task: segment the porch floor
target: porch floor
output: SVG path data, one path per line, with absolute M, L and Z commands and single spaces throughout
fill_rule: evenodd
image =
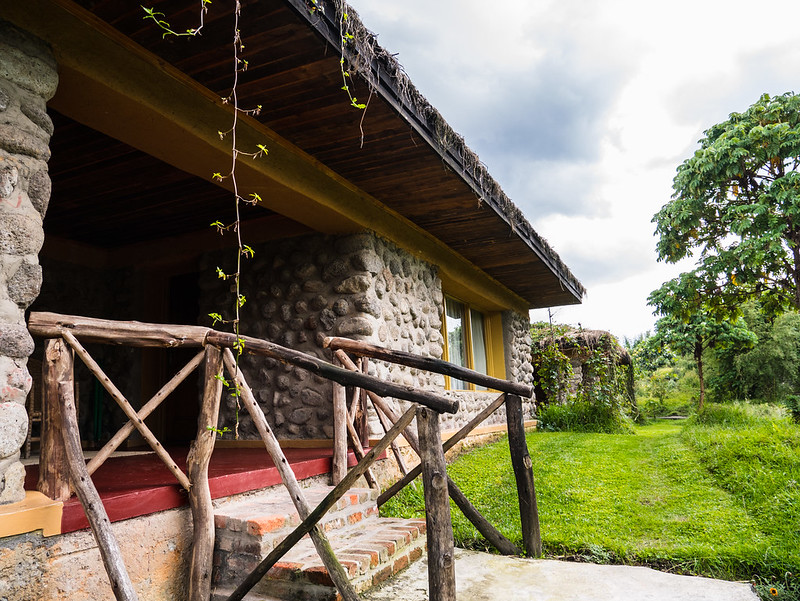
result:
M 166 467 L 153 452 L 109 458 L 93 475 L 92 479 L 102 499 L 109 518 L 113 522 L 188 505 L 188 497 Z M 266 450 L 262 448 L 216 448 L 209 464 L 209 481 L 212 498 L 219 498 L 280 484 L 280 476 Z M 285 448 L 284 452 L 298 480 L 329 473 L 331 469 L 332 448 Z M 88 528 L 89 526 L 79 501 L 74 495 L 63 506 L 61 532 L 65 533 Z M 36 490 L 39 473 L 38 465 L 27 465 L 25 490 Z M 185 470 L 188 448 L 170 448 L 169 452 L 180 468 Z M 356 461 L 351 451 L 348 458 L 350 465 L 355 465 Z

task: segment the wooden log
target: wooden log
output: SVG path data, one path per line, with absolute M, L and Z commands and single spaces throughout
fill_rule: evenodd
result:
M 455 434 L 443 443 L 443 449 L 445 453 L 464 438 L 502 405 L 505 401 L 505 392 L 496 398 L 492 403 L 485 408 Z M 391 486 L 378 497 L 377 503 L 379 507 L 395 495 L 406 486 L 413 482 L 421 473 L 421 465 L 418 465 L 410 471 L 400 480 Z M 380 411 L 378 415 L 382 417 Z
M 398 466 L 401 472 L 405 477 L 409 472 L 396 441 L 392 441 L 391 448 Z M 385 434 L 391 428 L 392 424 L 382 411 L 375 408 L 375 411 L 384 432 Z
M 326 337 L 323 342 L 323 347 L 330 348 L 335 351 L 340 349 L 360 356 L 364 356 L 446 375 L 503 392 L 519 395 L 528 398 L 533 397 L 533 387 L 497 378 L 438 359 L 430 357 L 422 357 L 411 353 L 389 349 L 365 342 L 336 337 Z
M 532 469 L 532 464 L 527 445 L 524 428 L 524 421 L 521 398 L 516 395 L 507 395 L 506 407 L 508 430 L 508 437 L 512 463 L 517 485 L 523 542 L 527 554 L 533 557 L 540 557 L 542 553 L 542 545 L 535 487 Z
M 172 392 L 183 382 L 188 375 L 194 371 L 203 359 L 205 355 L 204 351 L 201 351 L 154 395 L 137 413 L 137 418 L 144 421 L 161 403 Z M 135 429 L 133 421 L 128 421 L 102 448 L 89 462 L 86 467 L 92 475 Z
M 398 398 L 421 404 L 441 412 L 456 413 L 458 409 L 458 401 L 427 391 L 419 390 L 413 387 L 394 384 L 363 374 L 336 367 L 313 356 L 263 340 L 243 336 L 245 352 L 272 357 L 305 369 L 310 372 L 346 386 L 356 386 L 370 390 L 380 395 Z M 208 343 L 224 347 L 233 348 L 237 341 L 236 335 L 212 330 L 205 336 Z
M 346 424 L 350 443 L 358 460 L 362 460 L 366 455 L 361 443 L 352 423 L 347 419 Z M 378 488 L 378 483 L 372 472 L 371 469 L 367 469 L 364 474 L 364 476 L 370 488 Z
M 42 380 L 42 411 L 43 415 L 40 451 L 38 490 L 53 500 L 66 501 L 71 496 L 67 458 L 62 432 L 62 418 L 58 387 L 60 382 L 69 382 L 74 384 L 72 351 L 60 337 L 47 339 L 44 344 L 44 356 Z
M 428 561 L 429 600 L 434 601 L 455 601 L 456 597 L 454 542 L 449 502 L 445 459 L 441 444 L 438 414 L 426 408 L 419 407 L 416 414 L 419 435 L 425 505 Z
M 99 495 L 86 468 L 81 444 L 73 391 L 74 385 L 71 379 L 59 383 L 58 388 L 63 440 L 68 461 L 68 471 L 74 488 L 83 508 L 100 552 L 115 598 L 119 601 L 136 601 L 138 598 L 125 567 L 119 546 L 111 528 L 111 524 Z
M 291 548 L 307 534 L 312 533 L 317 529 L 317 524 L 331 507 L 354 485 L 356 481 L 372 464 L 378 456 L 384 452 L 389 445 L 411 422 L 414 416 L 415 408 L 411 407 L 398 421 L 395 425 L 365 456 L 323 500 L 317 507 L 304 518 L 301 524 L 273 549 L 270 553 L 246 578 L 228 598 L 227 601 L 241 601 L 244 597 Z
M 369 446 L 369 432 L 367 399 L 366 390 L 359 388 L 359 411 L 355 414 L 356 423 L 355 427 L 360 437 L 362 446 Z M 369 365 L 369 359 L 366 357 L 361 357 L 360 366 L 360 370 L 364 375 L 368 375 Z
M 137 415 L 136 411 L 80 343 L 69 330 L 65 330 L 61 333 L 65 341 L 69 344 L 91 372 L 109 393 L 147 443 L 175 477 L 184 489 L 189 490 L 191 486 L 189 480 L 183 472 L 146 425 Z
M 188 593 L 188 601 L 206 601 L 210 600 L 215 530 L 213 507 L 208 478 L 208 466 L 213 452 L 217 431 L 219 410 L 222 392 L 222 382 L 219 377 L 222 371 L 222 362 L 221 351 L 212 345 L 205 348 L 205 366 L 203 399 L 198 421 L 197 435 L 190 447 L 187 457 L 187 470 L 191 484 L 189 491 L 189 502 L 192 514 L 193 536 Z
M 348 435 L 347 428 L 349 421 L 347 413 L 346 398 L 346 391 L 343 385 L 333 382 L 332 396 L 333 402 L 333 422 L 334 432 L 333 445 L 332 468 L 331 479 L 334 486 L 338 484 L 344 477 L 347 471 L 347 439 Z
M 29 317 L 28 328 L 32 335 L 47 338 L 60 337 L 62 331 L 69 330 L 82 341 L 126 346 L 175 348 L 180 347 L 199 347 L 203 345 L 208 328 L 200 326 L 143 323 L 135 321 L 118 321 L 59 314 L 46 312 L 32 312 Z
M 114 321 L 38 312 L 33 312 L 29 319 L 29 329 L 33 335 L 45 337 L 57 337 L 68 331 L 78 338 L 94 342 L 145 347 L 199 347 L 209 343 L 219 347 L 235 348 L 244 342 L 245 352 L 276 358 L 346 386 L 358 386 L 380 394 L 419 403 L 441 412 L 454 413 L 458 411 L 458 402 L 434 393 L 391 383 L 366 375 L 338 368 L 313 356 L 263 340 L 221 332 L 197 326 L 185 326 Z
M 311 515 L 311 510 L 293 471 L 252 392 L 236 362 L 232 352 L 226 348 L 223 356 L 225 365 L 240 390 L 240 399 L 253 420 L 265 446 L 300 516 L 304 520 Z M 330 577 L 344 601 L 359 601 L 358 596 L 351 584 L 347 574 L 335 555 L 327 538 L 320 528 L 312 528 L 309 533 L 313 543 Z M 349 474 L 339 483 L 350 482 Z M 239 600 L 255 583 L 255 582 L 238 597 Z

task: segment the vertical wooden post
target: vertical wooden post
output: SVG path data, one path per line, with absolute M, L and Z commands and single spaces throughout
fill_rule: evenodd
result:
M 74 383 L 72 351 L 61 338 L 46 340 L 44 344 L 44 355 L 42 385 L 42 411 L 43 415 L 41 441 L 39 481 L 37 487 L 40 492 L 55 500 L 64 501 L 70 498 L 69 473 L 62 431 L 62 418 L 58 388 L 60 382 Z
M 208 479 L 208 467 L 214 446 L 222 388 L 222 382 L 219 376 L 222 370 L 222 356 L 220 350 L 216 347 L 210 345 L 205 348 L 205 379 L 203 400 L 198 420 L 198 430 L 196 439 L 192 442 L 187 458 L 187 470 L 191 484 L 189 496 L 193 525 L 193 541 L 189 583 L 188 601 L 209 601 L 210 595 L 215 531 L 213 509 Z
M 359 435 L 361 440 L 362 447 L 369 447 L 369 441 L 368 407 L 367 400 L 367 391 L 363 388 L 358 390 L 360 397 L 359 410 L 355 416 L 356 420 L 355 428 Z M 369 363 L 369 359 L 366 357 L 361 357 L 360 364 L 361 372 L 368 375 Z
M 455 575 L 454 542 L 450 510 L 445 459 L 441 441 L 438 412 L 420 406 L 416 413 L 422 469 L 426 515 L 428 560 L 429 601 L 455 601 Z
M 62 438 L 72 482 L 90 525 L 101 555 L 115 598 L 119 601 L 137 601 L 137 595 L 124 565 L 119 546 L 111 528 L 110 522 L 99 494 L 92 481 L 86 467 L 82 450 L 74 400 L 73 382 L 68 380 L 58 383 L 60 413 L 62 424 Z
M 506 408 L 509 442 L 512 465 L 516 480 L 519 503 L 523 541 L 527 554 L 533 557 L 540 557 L 542 553 L 542 546 L 537 502 L 531 461 L 525 436 L 521 397 L 509 393 L 506 398 Z
M 335 486 L 343 479 L 347 471 L 347 439 L 348 435 L 347 426 L 348 419 L 346 401 L 346 391 L 345 387 L 335 382 L 332 382 L 333 390 L 333 417 L 334 433 L 332 465 L 332 484 Z

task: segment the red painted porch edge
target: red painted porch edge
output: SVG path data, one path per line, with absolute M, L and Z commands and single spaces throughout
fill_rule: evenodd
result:
M 188 497 L 154 453 L 143 455 L 111 458 L 97 470 L 92 479 L 102 499 L 110 520 L 114 522 L 188 505 Z M 272 461 L 263 449 L 218 448 L 214 451 L 209 468 L 209 481 L 212 498 L 219 498 L 280 484 L 280 477 Z M 330 473 L 332 449 L 284 449 L 285 454 L 299 480 Z M 88 528 L 88 523 L 78 499 L 74 496 L 63 504 L 62 534 Z M 38 477 L 38 465 L 27 466 L 26 489 L 35 490 Z M 185 470 L 187 449 L 170 449 L 170 453 L 180 468 Z M 348 457 L 348 464 L 353 467 L 357 461 L 352 451 Z

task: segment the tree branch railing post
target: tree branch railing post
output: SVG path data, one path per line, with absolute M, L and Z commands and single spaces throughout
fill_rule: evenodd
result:
M 422 468 L 423 485 L 425 505 L 428 561 L 429 600 L 434 601 L 455 601 L 455 572 L 454 541 L 448 496 L 448 479 L 444 454 L 442 449 L 439 422 L 439 414 L 427 408 L 418 407 L 416 415 L 420 446 L 419 451 Z
M 279 445 L 229 349 L 244 344 L 245 352 L 275 358 L 337 383 L 343 393 L 335 403 L 339 436 L 344 442 L 344 462 L 338 446 L 339 463 L 346 469 L 333 491 L 340 495 L 369 469 L 376 456 L 391 446 L 397 434 L 403 433 L 412 449 L 418 453 L 425 491 L 428 532 L 430 598 L 439 601 L 452 601 L 455 597 L 453 542 L 448 495 L 486 538 L 503 553 L 520 553 L 473 507 L 447 474 L 444 451 L 453 446 L 505 402 L 511 451 L 518 491 L 526 552 L 535 556 L 542 552 L 530 457 L 525 444 L 521 396 L 532 396 L 531 387 L 487 376 L 437 359 L 426 358 L 344 339 L 326 339 L 325 344 L 333 349 L 343 369 L 314 357 L 261 339 L 241 337 L 200 327 L 117 322 L 51 314 L 31 313 L 29 325 L 32 334 L 52 338 L 62 337 L 94 372 L 129 417 L 128 431 L 133 426 L 147 438 L 143 419 L 177 384 L 178 374 L 137 413 L 108 380 L 77 339 L 142 347 L 205 347 L 206 385 L 197 436 L 187 461 L 190 478 L 182 485 L 189 490 L 195 530 L 190 596 L 190 601 L 206 601 L 210 592 L 211 553 L 213 549 L 213 520 L 208 489 L 207 470 L 216 431 L 222 383 L 218 377 L 223 363 L 236 380 L 243 403 L 253 419 L 261 437 L 290 494 L 306 529 L 343 600 L 359 600 L 324 534 L 315 525 L 326 509 L 321 506 L 335 497 L 332 492 L 318 508 L 311 510 Z M 398 385 L 370 376 L 366 356 L 451 376 L 503 392 L 443 446 L 439 423 L 439 413 L 457 411 L 458 402 L 437 393 Z M 47 343 L 45 372 L 60 382 L 71 379 L 71 350 L 63 341 L 55 340 Z M 387 435 L 368 453 L 364 453 L 362 435 L 356 415 L 366 415 L 367 399 L 371 401 Z M 421 404 L 408 410 L 401 419 L 383 399 L 382 395 Z M 360 460 L 355 469 L 346 471 L 348 438 Z M 352 413 L 348 413 L 345 385 L 361 389 L 353 391 Z M 200 360 L 199 355 L 181 372 L 184 378 Z M 419 437 L 408 425 L 416 412 Z M 345 349 L 362 357 L 358 365 L 347 356 Z M 277 548 L 267 559 L 279 557 Z M 158 440 L 150 441 L 157 453 Z M 413 479 L 414 469 L 405 477 Z
M 210 599 L 215 534 L 214 515 L 208 477 L 208 469 L 215 443 L 222 390 L 222 357 L 220 349 L 210 345 L 205 348 L 205 365 L 203 398 L 199 413 L 196 438 L 191 444 L 186 462 L 190 482 L 189 497 L 193 527 L 193 539 L 189 578 L 188 597 L 189 601 L 206 601 Z
M 38 490 L 52 499 L 59 501 L 67 501 L 71 495 L 65 445 L 62 435 L 63 425 L 59 395 L 59 383 L 64 382 L 72 382 L 74 387 L 74 362 L 72 350 L 60 337 L 46 339 L 44 345 L 44 356 L 42 382 L 42 409 L 43 415 L 39 470 Z
M 334 350 L 334 354 L 345 367 L 354 371 L 358 368 L 345 351 L 456 377 L 462 380 L 491 387 L 504 393 L 499 397 L 442 447 L 448 449 L 468 434 L 500 406 L 506 403 L 509 441 L 512 447 L 512 457 L 518 458 L 514 468 L 520 502 L 520 513 L 524 543 L 527 553 L 539 557 L 541 553 L 541 541 L 530 457 L 525 446 L 523 451 L 519 441 L 519 431 L 524 445 L 524 429 L 520 393 L 530 397 L 534 393 L 530 386 L 497 379 L 441 360 L 413 355 L 343 338 L 325 338 L 324 345 Z M 518 555 L 521 551 L 504 536 L 473 506 L 448 475 L 447 482 L 450 496 L 462 512 L 488 541 L 503 554 Z M 413 480 L 423 468 L 419 466 L 379 496 L 378 502 L 380 506 Z M 387 404 L 373 393 L 367 392 L 379 416 L 382 412 L 393 422 L 396 418 Z M 420 455 L 419 443 L 412 433 L 405 433 L 410 446 Z M 508 416 L 508 400 L 511 396 L 516 400 L 511 401 L 513 418 Z M 518 468 L 517 464 L 527 466 L 527 471 Z M 512 443 L 512 420 L 515 439 Z
M 506 400 L 506 411 L 509 443 L 512 465 L 516 481 L 521 522 L 523 543 L 528 555 L 535 557 L 540 557 L 542 553 L 542 544 L 539 521 L 537 500 L 532 469 L 532 461 L 529 454 L 524 428 L 521 397 L 509 393 Z

